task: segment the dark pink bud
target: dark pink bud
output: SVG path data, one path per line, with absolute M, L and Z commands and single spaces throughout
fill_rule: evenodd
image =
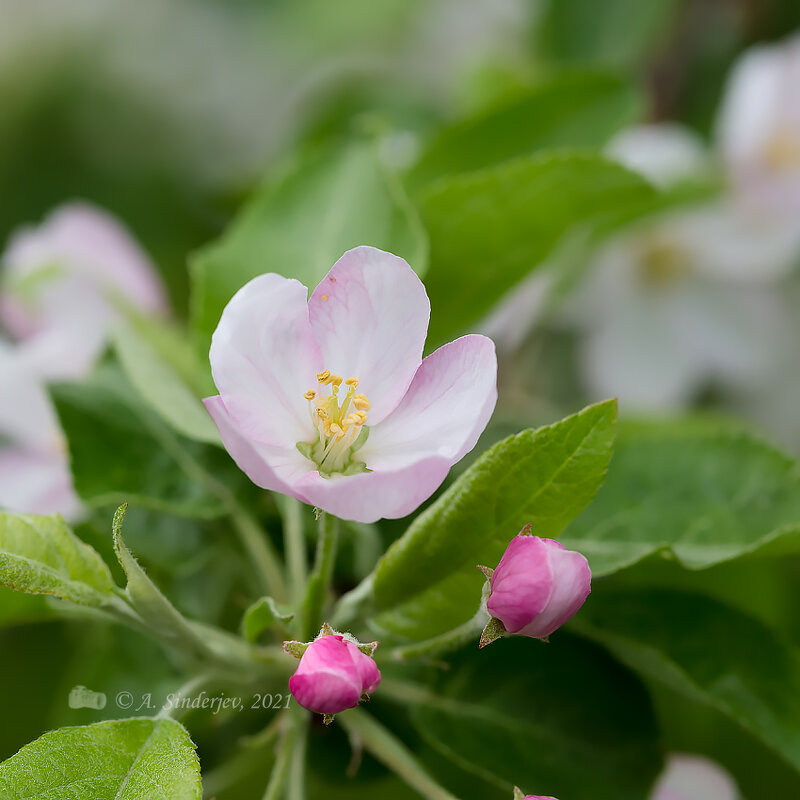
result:
M 557 800 L 556 798 L 549 796 L 545 796 L 523 795 L 522 791 L 517 787 L 515 787 L 514 792 L 514 800 Z
M 360 651 L 358 646 L 340 635 L 324 635 L 309 644 L 301 658 L 296 673 L 289 679 L 289 688 L 296 701 L 302 706 L 314 712 L 331 715 L 356 706 L 363 695 L 372 693 L 380 683 L 381 675 L 374 660 Z
M 501 621 L 508 632 L 539 638 L 547 637 L 575 614 L 584 603 L 591 589 L 591 572 L 586 558 L 580 553 L 568 550 L 557 541 L 526 535 L 517 535 L 509 544 L 491 578 L 491 589 L 487 605 L 488 613 Z

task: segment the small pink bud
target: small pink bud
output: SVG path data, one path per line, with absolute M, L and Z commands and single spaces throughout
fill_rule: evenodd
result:
M 381 675 L 374 660 L 362 652 L 356 644 L 340 635 L 324 635 L 309 644 L 302 656 L 296 672 L 289 680 L 289 688 L 296 701 L 302 706 L 314 712 L 331 715 L 356 706 L 363 695 L 370 695 L 380 683 Z
M 591 572 L 586 558 L 580 553 L 568 550 L 556 540 L 521 534 L 512 539 L 491 578 L 491 588 L 486 608 L 493 618 L 500 620 L 507 631 L 535 638 L 546 638 L 574 615 L 584 603 L 591 589 Z
M 515 787 L 514 792 L 514 800 L 557 800 L 556 798 L 549 796 L 545 796 L 523 795 L 522 791 L 517 787 Z

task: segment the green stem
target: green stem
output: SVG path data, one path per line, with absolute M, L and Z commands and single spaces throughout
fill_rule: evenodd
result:
M 280 602 L 288 601 L 288 593 L 283 574 L 283 569 L 278 555 L 267 538 L 265 533 L 249 513 L 243 509 L 230 494 L 226 503 L 231 519 L 244 547 L 257 569 L 265 592 Z
M 375 758 L 394 771 L 410 786 L 428 800 L 459 800 L 433 780 L 417 761 L 409 749 L 371 715 L 359 708 L 354 708 L 336 717 L 338 722 L 343 726 L 352 739 L 364 746 Z
M 481 607 L 475 615 L 466 622 L 448 632 L 417 643 L 393 648 L 390 652 L 391 657 L 398 661 L 405 661 L 413 658 L 428 657 L 434 657 L 459 648 L 473 640 L 476 644 L 482 630 L 488 620 L 488 613 Z
M 286 727 L 278 748 L 277 757 L 264 795 L 262 800 L 280 800 L 283 796 L 289 777 L 297 735 L 297 730 L 290 720 L 285 719 Z
M 290 766 L 287 796 L 287 800 L 306 800 L 305 774 L 306 770 L 306 753 L 310 715 L 300 705 L 294 704 L 290 708 L 291 723 L 296 728 L 297 736 Z
M 364 606 L 371 597 L 374 579 L 372 572 L 353 589 L 341 596 L 334 610 L 331 622 L 332 626 L 338 629 L 347 628 L 359 617 Z
M 303 607 L 303 632 L 301 637 L 304 641 L 312 639 L 316 634 L 321 624 L 325 601 L 331 582 L 335 563 L 338 534 L 339 520 L 325 512 L 320 512 L 320 526 L 313 572 L 308 582 Z
M 303 514 L 303 505 L 293 498 L 276 494 L 276 499 L 282 514 L 284 530 L 284 548 L 287 562 L 291 600 L 295 603 L 300 603 L 307 578 L 307 566 Z
M 203 674 L 192 678 L 186 681 L 177 691 L 171 694 L 173 700 L 165 702 L 156 717 L 158 719 L 170 718 L 178 720 L 190 710 L 182 707 L 181 704 L 182 699 L 187 697 L 199 689 L 210 685 L 217 680 L 217 676 L 207 674 Z

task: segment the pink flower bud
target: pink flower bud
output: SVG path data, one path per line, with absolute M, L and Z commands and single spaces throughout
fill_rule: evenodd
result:
M 380 683 L 381 675 L 374 660 L 360 651 L 358 646 L 340 635 L 325 635 L 310 643 L 301 658 L 298 668 L 289 681 L 289 688 L 296 701 L 302 706 L 314 712 L 331 715 L 356 706 L 363 695 L 372 693 Z
M 556 798 L 549 796 L 545 796 L 523 795 L 522 791 L 517 787 L 515 787 L 514 794 L 514 800 L 557 800 Z
M 556 540 L 521 534 L 512 539 L 491 578 L 491 589 L 486 609 L 493 617 L 500 620 L 507 631 L 535 638 L 547 637 L 575 614 L 583 604 L 590 592 L 591 572 L 586 558 L 580 553 L 568 550 Z

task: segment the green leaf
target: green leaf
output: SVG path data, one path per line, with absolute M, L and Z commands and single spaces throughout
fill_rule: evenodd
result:
M 374 577 L 373 594 L 377 609 L 382 612 L 375 620 L 377 627 L 414 639 L 430 638 L 456 627 L 474 614 L 480 601 L 484 577 L 476 568 L 477 564 L 496 565 L 509 542 L 527 522 L 533 524 L 533 533 L 545 537 L 557 537 L 565 527 L 591 500 L 604 479 L 611 453 L 616 421 L 616 400 L 591 406 L 551 426 L 526 431 L 499 442 L 481 456 L 435 503 L 419 516 L 379 562 Z
M 0 796 L 5 800 L 92 800 L 200 800 L 202 794 L 199 765 L 194 746 L 185 729 L 174 720 L 130 719 L 61 729 L 47 733 L 24 747 L 15 755 L 0 765 Z
M 506 293 L 538 266 L 566 234 L 579 231 L 586 233 L 608 229 L 637 214 L 643 206 L 650 207 L 658 193 L 638 175 L 595 154 L 577 151 L 553 151 L 512 161 L 501 166 L 437 181 L 420 199 L 422 217 L 431 238 L 431 267 L 425 279 L 432 307 L 429 343 L 438 343 L 476 323 Z
M 444 175 L 470 171 L 494 166 L 512 158 L 528 155 L 544 148 L 561 146 L 578 147 L 602 146 L 613 133 L 639 116 L 641 98 L 631 85 L 615 75 L 606 73 L 567 73 L 551 78 L 496 107 L 442 129 L 427 147 L 407 178 L 409 186 L 420 187 Z
M 637 591 L 595 593 L 573 623 L 578 630 L 598 641 L 614 655 L 637 671 L 692 699 L 715 707 L 782 755 L 795 769 L 800 770 L 800 658 L 764 626 L 743 613 L 709 598 L 676 592 L 643 590 Z
M 385 681 L 384 693 L 411 708 L 413 725 L 428 743 L 463 769 L 481 777 L 511 794 L 515 783 L 530 792 L 546 792 L 563 800 L 643 800 L 660 766 L 658 736 L 649 698 L 641 682 L 598 647 L 564 633 L 558 633 L 550 645 L 518 637 L 503 640 L 482 651 L 468 651 L 435 681 L 432 688 Z
M 207 472 L 230 469 L 226 455 L 219 449 L 180 439 L 157 417 L 139 403 L 132 389 L 118 370 L 108 367 L 100 370 L 88 380 L 80 384 L 59 384 L 52 389 L 57 412 L 68 441 L 75 488 L 84 502 L 95 507 L 115 506 L 127 501 L 153 509 L 190 517 L 214 517 L 222 513 L 222 505 L 209 489 Z
M 280 611 L 272 597 L 262 597 L 248 608 L 242 620 L 242 632 L 248 642 L 255 642 L 264 631 L 277 626 L 279 630 L 283 630 L 284 626 L 293 619 L 294 614 L 285 614 Z
M 371 245 L 402 256 L 420 273 L 424 270 L 427 258 L 427 244 L 423 228 L 400 186 L 379 161 L 372 143 L 358 142 L 341 147 L 319 151 L 301 158 L 282 179 L 259 189 L 221 239 L 198 252 L 192 260 L 192 312 L 195 329 L 207 341 L 217 324 L 223 308 L 238 289 L 251 279 L 263 273 L 274 272 L 299 280 L 312 289 L 345 251 L 359 245 Z
M 113 596 L 114 584 L 107 566 L 95 551 L 76 537 L 59 515 L 45 516 L 0 512 L 0 584 L 21 592 L 50 595 L 84 605 L 101 606 Z
M 708 420 L 633 425 L 622 428 L 607 481 L 590 508 L 575 521 L 562 538 L 563 544 L 586 554 L 595 575 L 609 574 L 657 552 L 676 559 L 689 569 L 701 569 L 753 552 L 777 554 L 800 551 L 800 469 L 792 459 L 743 430 Z
M 625 66 L 635 64 L 652 56 L 658 40 L 668 29 L 668 24 L 678 7 L 677 0 L 605 0 L 600 14 L 595 0 L 546 0 L 538 18 L 536 33 L 537 52 L 558 63 L 600 64 L 606 66 Z
M 115 330 L 114 339 L 116 352 L 128 379 L 144 401 L 167 423 L 177 432 L 193 440 L 221 445 L 220 437 L 216 427 L 198 396 L 180 374 L 168 364 L 132 325 L 125 325 Z

